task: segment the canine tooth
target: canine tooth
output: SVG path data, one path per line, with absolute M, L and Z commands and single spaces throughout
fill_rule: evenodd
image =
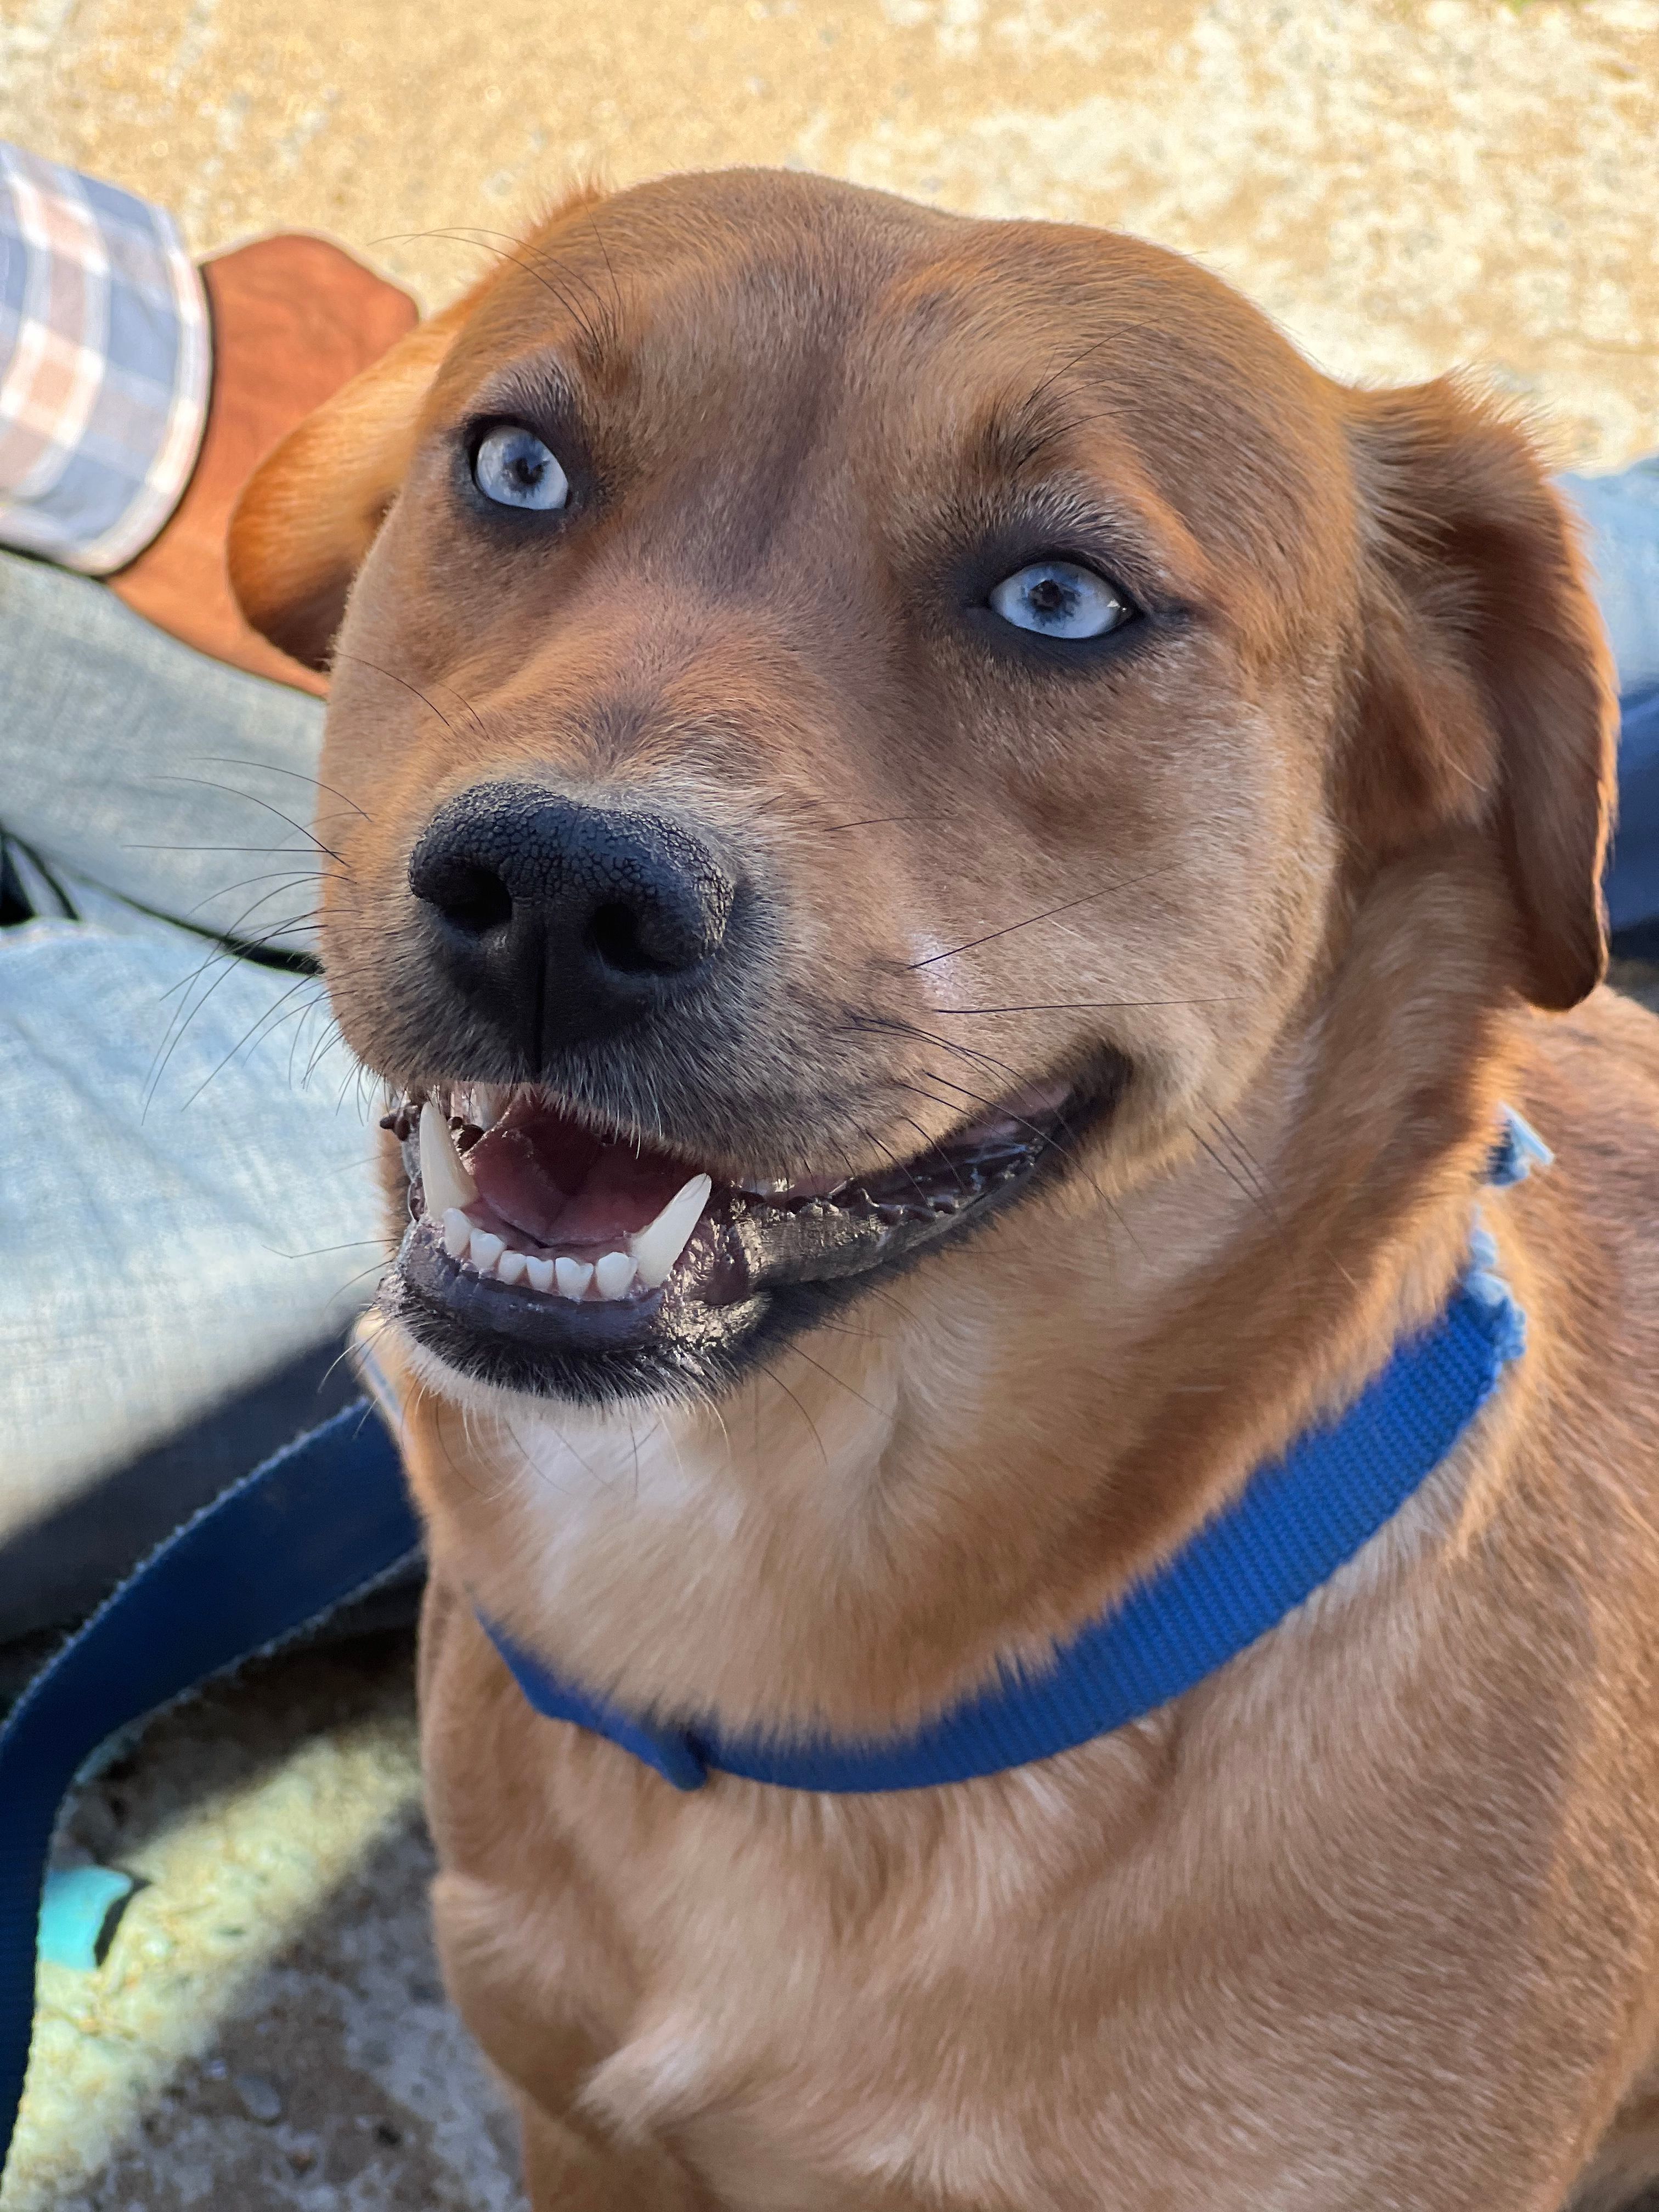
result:
M 554 1262 L 558 1291 L 562 1296 L 573 1300 L 581 1300 L 594 1274 L 593 1267 L 562 1255 Z
M 474 1226 L 464 1212 L 453 1206 L 442 1215 L 443 1242 L 447 1251 L 453 1259 L 459 1260 L 467 1255 Z
M 427 1211 L 435 1217 L 466 1206 L 477 1198 L 477 1184 L 457 1150 L 446 1118 L 437 1105 L 429 1100 L 422 1106 L 419 1127 L 421 1173 Z
M 641 1284 L 647 1289 L 656 1288 L 666 1280 L 696 1229 L 712 1191 L 712 1180 L 706 1173 L 692 1176 L 647 1227 L 629 1238 L 628 1247 Z
M 636 1261 L 629 1252 L 608 1253 L 598 1260 L 593 1271 L 596 1285 L 602 1298 L 617 1300 L 625 1294 L 635 1279 Z
M 504 1249 L 504 1240 L 481 1229 L 474 1229 L 470 1240 L 469 1255 L 472 1265 L 482 1273 L 490 1273 Z
M 555 1264 L 553 1261 L 535 1256 L 527 1256 L 526 1264 L 527 1278 L 532 1287 L 538 1292 L 546 1293 L 551 1290 L 555 1279 Z
M 507 1285 L 514 1285 L 525 1275 L 528 1263 L 527 1255 L 509 1248 L 502 1251 L 496 1266 L 496 1274 L 501 1282 Z

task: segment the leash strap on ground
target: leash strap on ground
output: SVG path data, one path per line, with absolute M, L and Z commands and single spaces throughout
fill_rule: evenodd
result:
M 278 1643 L 319 1620 L 406 1559 L 422 1541 L 392 1439 L 366 1400 L 361 1400 L 238 1482 L 173 1534 L 112 1595 L 25 1691 L 0 1730 L 0 2172 L 3 2175 L 27 2066 L 33 2016 L 38 1918 L 50 1848 L 62 1802 L 82 1768 L 107 1738 L 236 1662 Z

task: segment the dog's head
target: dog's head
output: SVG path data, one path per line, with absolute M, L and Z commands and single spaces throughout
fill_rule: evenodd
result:
M 232 550 L 238 593 L 258 628 L 333 675 L 323 781 L 325 971 L 346 1037 L 397 1091 L 411 1217 L 387 1295 L 405 1326 L 447 1369 L 514 1390 L 593 1396 L 722 1382 L 769 1342 L 998 1218 L 1062 1273 L 1089 1207 L 1159 1170 L 1204 1109 L 1225 1108 L 1318 1002 L 1378 884 L 1401 868 L 1448 887 L 1446 927 L 1475 939 L 1485 990 L 1565 1008 L 1598 980 L 1609 738 L 1603 653 L 1562 514 L 1519 434 L 1452 385 L 1368 397 L 1333 386 L 1217 279 L 1145 243 L 1079 228 L 963 221 L 818 179 L 738 172 L 569 203 L 455 308 L 423 327 L 280 447 L 245 495 Z

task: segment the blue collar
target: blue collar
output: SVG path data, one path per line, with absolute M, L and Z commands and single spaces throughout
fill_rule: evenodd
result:
M 961 1782 L 1057 1754 L 1121 1727 L 1181 1695 L 1255 1643 L 1322 1583 L 1393 1516 L 1450 1451 L 1524 1346 L 1524 1317 L 1494 1270 L 1498 1250 L 1477 1215 L 1470 1267 L 1439 1317 L 1423 1334 L 1398 1345 L 1386 1365 L 1337 1420 L 1303 1434 L 1163 1566 L 1062 1648 L 1040 1676 L 1005 1670 L 996 1684 L 907 1736 L 861 1742 L 821 1738 L 792 1741 L 728 1735 L 711 1725 L 674 1729 L 628 1716 L 562 1680 L 487 1620 L 482 1624 L 535 1711 L 606 1736 L 684 1790 L 696 1790 L 716 1771 L 783 1788 L 834 1793 L 884 1792 Z M 1487 1182 L 1503 1187 L 1552 1157 L 1524 1121 L 1507 1109 L 1503 1133 L 1488 1162 Z

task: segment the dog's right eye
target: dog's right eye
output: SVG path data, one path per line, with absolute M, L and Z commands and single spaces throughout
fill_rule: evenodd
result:
M 1090 568 L 1073 562 L 1053 560 L 1030 563 L 1000 581 L 989 595 L 988 605 L 998 617 L 1012 627 L 1047 637 L 1070 641 L 1092 639 L 1122 627 L 1134 614 L 1126 594 Z
M 549 511 L 563 507 L 569 494 L 568 478 L 557 459 L 541 437 L 523 425 L 502 424 L 492 428 L 481 440 L 473 456 L 472 475 L 478 489 L 494 503 L 525 509 Z

